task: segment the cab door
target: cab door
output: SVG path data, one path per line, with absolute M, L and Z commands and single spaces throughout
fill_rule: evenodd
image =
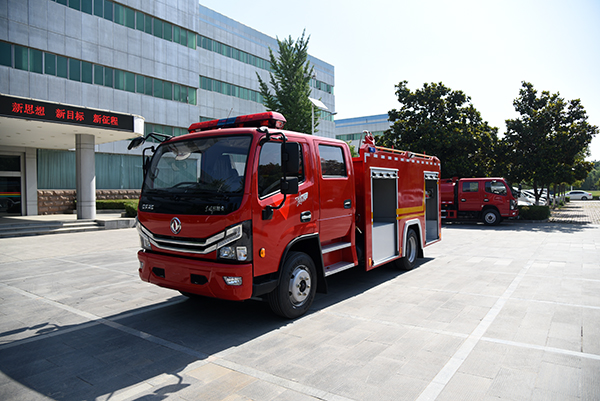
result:
M 354 220 L 354 181 L 350 164 L 350 158 L 346 150 L 342 145 L 322 142 L 317 145 L 318 160 L 320 164 L 319 185 L 319 205 L 320 209 L 319 222 L 319 232 L 321 243 L 326 243 L 332 241 L 342 241 L 346 236 L 346 242 L 352 233 Z
M 267 141 L 257 147 L 255 157 L 257 161 L 255 188 L 250 192 L 254 194 L 253 219 L 253 239 L 254 275 L 258 276 L 274 272 L 278 269 L 285 249 L 291 241 L 299 237 L 317 232 L 317 218 L 314 213 L 318 196 L 315 186 L 312 160 L 309 147 L 306 141 L 298 140 L 301 147 L 300 162 L 300 169 L 296 174 L 288 172 L 288 176 L 297 176 L 299 181 L 298 194 L 284 196 L 280 190 L 280 179 L 282 175 L 281 164 L 281 143 L 276 141 Z M 262 214 L 267 206 L 278 207 L 283 202 L 283 206 L 273 212 L 272 218 L 268 219 L 263 218 Z
M 483 191 L 480 181 L 464 180 L 460 180 L 458 184 L 459 186 L 459 194 L 458 198 L 459 206 L 461 211 L 482 211 L 482 204 L 481 195 Z

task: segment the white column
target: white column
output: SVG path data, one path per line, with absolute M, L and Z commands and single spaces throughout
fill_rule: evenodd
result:
M 38 215 L 38 201 L 37 192 L 38 188 L 37 179 L 37 148 L 27 148 L 25 154 L 24 172 L 25 182 L 25 198 L 21 200 L 25 202 L 26 207 L 25 210 L 25 215 L 30 216 Z
M 77 219 L 96 219 L 96 195 L 95 172 L 95 136 L 87 134 L 76 134 L 76 182 L 77 204 Z

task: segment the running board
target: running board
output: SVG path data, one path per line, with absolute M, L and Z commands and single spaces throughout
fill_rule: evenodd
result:
M 351 246 L 351 242 L 338 242 L 340 243 L 335 243 L 327 245 L 322 247 L 322 254 L 324 254 L 347 248 Z
M 332 265 L 328 266 L 325 267 L 325 277 L 329 276 L 354 267 L 355 266 L 353 263 L 343 262 L 339 262 Z

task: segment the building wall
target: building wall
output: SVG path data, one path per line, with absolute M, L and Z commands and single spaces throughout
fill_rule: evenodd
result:
M 218 42 L 268 61 L 270 48 L 277 54 L 278 45 L 275 39 L 216 12 L 200 5 L 199 34 Z M 198 51 L 200 58 L 200 75 L 255 91 L 259 91 L 258 80 L 255 75 L 258 73 L 264 81 L 268 82 L 269 74 L 268 70 L 256 67 L 225 55 L 199 47 Z M 207 118 L 224 118 L 228 116 L 242 115 L 264 111 L 264 106 L 259 103 L 201 89 L 199 91 L 199 99 L 200 117 Z M 314 67 L 316 80 L 334 87 L 334 67 L 316 58 L 309 56 L 309 60 Z M 335 97 L 333 93 L 313 88 L 312 97 L 319 99 L 326 105 L 330 112 L 335 112 Z M 335 123 L 330 115 L 329 121 L 323 120 L 319 122 L 318 135 L 330 137 L 335 137 Z
M 364 130 L 370 131 L 374 136 L 378 136 L 382 134 L 391 127 L 391 123 L 388 120 L 388 114 L 382 114 L 378 115 L 367 116 L 344 119 L 335 120 L 335 138 L 346 141 L 350 141 L 352 145 L 358 147 L 364 137 Z
M 260 102 L 201 88 L 201 76 L 239 91 L 258 93 L 257 73 L 268 82 L 269 48 L 277 51 L 277 40 L 198 4 L 197 0 L 123 0 L 115 1 L 83 0 L 79 3 L 65 0 L 5 0 L 0 2 L 0 45 L 7 46 L 13 58 L 13 65 L 0 65 L 0 93 L 143 116 L 147 133 L 153 131 L 177 135 L 184 133 L 189 125 L 200 120 L 262 112 L 266 109 Z M 315 67 L 314 83 L 323 89 L 313 88 L 312 97 L 322 100 L 331 113 L 335 111 L 334 80 L 334 66 L 310 56 L 309 60 Z M 165 81 L 171 85 L 192 90 L 196 100 L 170 100 L 142 92 L 138 78 Z M 46 56 L 81 64 L 81 79 L 75 80 L 68 76 L 61 77 L 46 71 Z M 131 91 L 96 83 L 96 68 L 100 71 L 114 71 L 113 80 L 117 81 L 117 74 L 134 76 L 135 89 Z M 255 60 L 262 60 L 258 65 L 242 61 L 221 52 L 205 49 L 200 43 L 202 36 L 238 52 L 242 52 Z M 142 22 L 155 20 L 172 25 L 171 40 L 157 37 L 154 32 L 140 29 L 138 15 L 142 15 Z M 141 149 L 127 151 L 128 140 L 96 145 L 96 153 L 141 155 Z M 320 120 L 317 135 L 335 137 L 335 125 L 332 115 L 327 115 L 327 120 Z M 174 42 L 175 28 L 192 34 L 194 46 Z M 117 22 L 117 8 L 130 10 L 135 19 L 133 28 L 123 21 Z M 29 52 L 30 67 L 17 68 L 15 59 L 17 50 Z M 96 13 L 96 4 L 113 4 L 111 16 Z M 44 61 L 43 70 L 34 71 L 32 54 L 41 55 Z M 92 68 L 94 82 L 84 82 L 84 64 Z M 74 9 L 67 4 L 89 4 L 94 10 Z M 35 165 L 28 169 L 35 172 Z

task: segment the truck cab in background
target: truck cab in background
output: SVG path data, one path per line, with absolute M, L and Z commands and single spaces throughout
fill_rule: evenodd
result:
M 517 199 L 513 194 L 510 186 L 504 178 L 491 177 L 481 178 L 455 178 L 449 179 L 443 179 L 440 185 L 442 198 L 442 218 L 448 221 L 465 219 L 480 220 L 487 225 L 497 225 L 505 218 L 518 218 Z

